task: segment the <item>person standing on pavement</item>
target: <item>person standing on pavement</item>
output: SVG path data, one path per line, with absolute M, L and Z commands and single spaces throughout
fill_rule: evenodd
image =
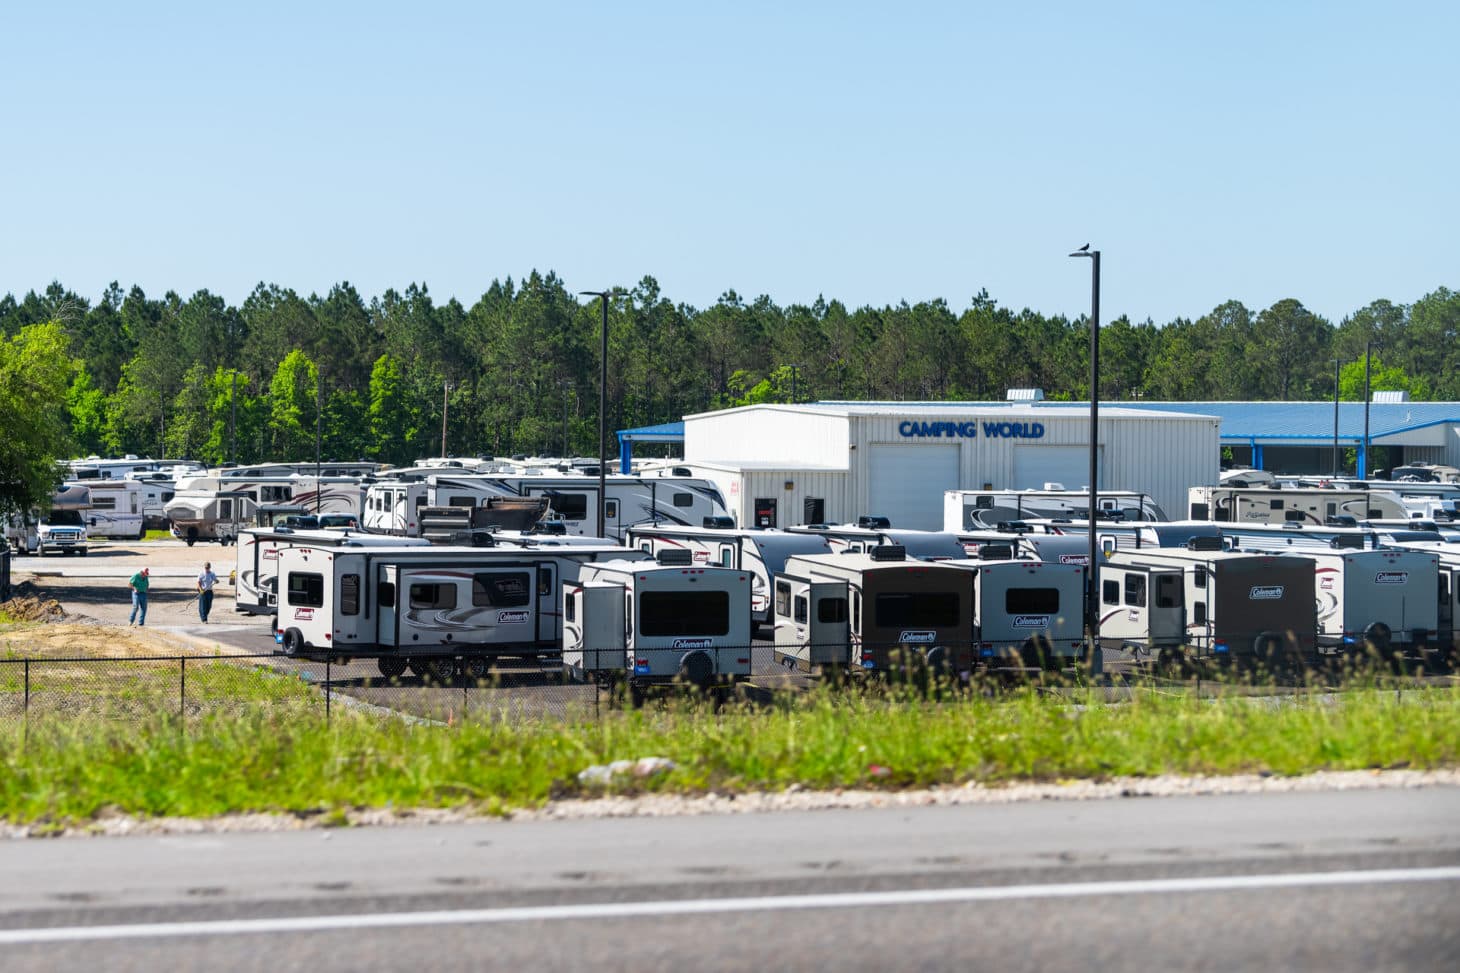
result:
M 214 587 L 218 580 L 216 574 L 212 571 L 210 562 L 205 562 L 202 573 L 197 577 L 197 586 L 198 594 L 197 598 L 199 615 L 202 623 L 208 623 L 214 595 Z
M 145 567 L 133 575 L 129 582 L 132 593 L 132 609 L 129 619 L 129 625 L 144 625 L 147 612 L 148 592 L 150 584 L 150 570 Z

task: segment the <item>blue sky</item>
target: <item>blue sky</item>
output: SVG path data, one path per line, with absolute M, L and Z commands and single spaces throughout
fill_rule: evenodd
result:
M 553 268 L 576 291 L 656 276 L 666 297 L 704 307 L 728 289 L 786 304 L 833 296 L 855 306 L 944 297 L 959 310 L 983 287 L 1001 304 L 1075 316 L 1089 309 L 1089 266 L 1064 255 L 1086 241 L 1103 251 L 1102 319 L 1196 316 L 1231 298 L 1258 309 L 1290 296 L 1335 321 L 1376 298 L 1407 302 L 1460 280 L 1453 238 L 1460 214 L 1460 93 L 1454 54 L 1460 11 L 1456 3 L 576 3 L 243 3 L 13 4 L 0 14 L 4 119 L 0 132 L 0 293 L 42 288 L 54 278 L 94 299 L 113 278 L 155 293 L 209 288 L 237 304 L 261 280 L 312 293 L 348 279 L 368 297 L 422 280 L 436 297 L 473 302 L 493 279 Z

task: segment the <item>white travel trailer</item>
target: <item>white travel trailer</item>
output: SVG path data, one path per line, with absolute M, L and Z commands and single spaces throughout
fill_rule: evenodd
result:
M 167 530 L 170 526 L 165 513 L 165 505 L 174 497 L 176 490 L 176 474 L 166 471 L 139 472 L 129 472 L 125 478 L 138 483 L 142 497 L 143 530 Z
M 563 634 L 558 591 L 562 581 L 575 579 L 582 564 L 603 559 L 647 560 L 647 555 L 615 546 L 581 546 L 548 548 L 376 547 L 299 546 L 280 549 L 278 564 L 279 607 L 274 630 L 287 655 L 311 658 L 347 659 L 357 655 L 376 656 L 381 674 L 396 678 L 408 669 L 443 680 L 455 674 L 455 659 L 463 658 L 468 675 L 481 678 L 496 656 L 559 656 Z
M 1408 542 L 1396 546 L 1432 554 L 1437 558 L 1437 628 L 1438 632 L 1437 643 L 1438 651 L 1429 660 L 1431 667 L 1440 671 L 1452 670 L 1460 659 L 1460 544 L 1442 542 Z
M 1303 552 L 1315 561 L 1319 646 L 1332 651 L 1354 652 L 1370 649 L 1386 657 L 1396 653 L 1405 658 L 1424 658 L 1439 640 L 1438 559 L 1435 554 L 1409 550 L 1388 549 Z
M 747 679 L 751 672 L 752 650 L 750 573 L 737 568 L 693 565 L 685 551 L 666 552 L 665 562 L 610 560 L 581 565 L 577 578 L 562 584 L 563 660 L 565 674 L 578 681 L 626 681 L 636 702 L 649 685 L 681 682 L 701 688 L 729 688 Z
M 1287 524 L 1221 524 L 1220 531 L 1230 549 L 1279 553 L 1300 553 L 1319 552 L 1337 549 L 1373 549 L 1382 545 L 1383 538 L 1378 530 L 1354 526 L 1312 526 L 1291 522 Z
M 537 474 L 481 475 L 412 474 L 378 480 L 369 486 L 364 499 L 363 526 L 375 532 L 414 536 L 421 532 L 420 513 L 422 508 L 455 506 L 474 507 L 493 497 L 547 497 L 553 518 L 563 524 L 567 534 L 621 538 L 628 527 L 645 524 L 701 525 L 706 517 L 728 516 L 720 492 L 710 481 L 693 477 L 608 474 L 604 481 L 604 524 L 597 523 L 599 477 L 545 471 Z
M 1022 530 L 1014 531 L 1003 530 L 957 531 L 955 535 L 963 546 L 968 557 L 983 560 L 1031 560 L 1083 566 L 1089 563 L 1088 539 L 1086 535 L 1049 533 L 1044 531 Z
M 863 516 L 857 524 L 834 525 L 816 524 L 787 527 L 788 532 L 821 536 L 828 542 L 832 553 L 865 553 L 878 546 L 893 545 L 901 547 L 909 557 L 921 560 L 942 560 L 961 559 L 967 556 L 966 549 L 953 532 L 892 528 L 886 517 Z
M 282 477 L 211 476 L 184 478 L 178 482 L 175 495 L 163 510 L 172 524 L 171 533 L 191 545 L 200 540 L 213 540 L 225 544 L 232 542 L 240 529 L 250 524 L 259 505 L 293 505 L 311 513 L 342 513 L 360 515 L 363 488 L 361 479 L 354 477 L 328 477 L 318 480 L 314 477 L 294 474 Z
M 1283 523 L 1295 522 L 1310 526 L 1322 526 L 1334 517 L 1349 516 L 1360 520 L 1378 518 L 1409 518 L 1409 511 L 1397 495 L 1390 491 L 1369 489 L 1351 490 L 1326 489 L 1246 488 L 1195 486 L 1188 490 L 1189 519 L 1238 524 Z
M 180 488 L 164 507 L 172 535 L 192 546 L 199 541 L 213 541 L 225 546 L 236 541 L 239 531 L 251 523 L 259 504 L 249 492 L 212 489 L 195 489 Z
M 869 552 L 790 557 L 774 582 L 775 660 L 806 672 L 851 668 L 875 674 L 915 662 L 940 671 L 962 673 L 971 671 L 972 590 L 967 571 L 941 562 L 909 560 L 900 546 L 882 544 Z
M 1044 490 L 949 490 L 944 493 L 944 529 L 952 531 L 991 529 L 1004 522 L 1037 519 L 1086 518 L 1089 507 L 1089 490 L 1066 490 L 1055 484 L 1048 484 Z M 1099 519 L 1152 522 L 1169 520 L 1164 511 L 1145 494 L 1128 491 L 1098 490 L 1096 499 Z
M 1244 666 L 1258 665 L 1275 672 L 1310 663 L 1316 658 L 1317 630 L 1313 561 L 1300 556 L 1227 552 L 1209 539 L 1196 539 L 1186 548 L 1156 548 L 1114 551 L 1106 555 L 1099 569 L 1099 621 L 1101 646 L 1134 653 L 1138 659 L 1174 661 L 1189 657 Z
M 748 572 L 751 577 L 751 616 L 753 626 L 767 625 L 772 622 L 771 599 L 771 582 L 790 556 L 832 553 L 832 548 L 825 536 L 773 529 L 747 529 L 709 525 L 727 523 L 710 520 L 705 527 L 654 526 L 644 525 L 629 528 L 625 533 L 624 545 L 642 550 L 656 557 L 669 550 L 686 550 L 695 565 L 716 565 Z
M 296 529 L 285 527 L 249 527 L 239 530 L 236 539 L 235 566 L 235 611 L 252 615 L 276 613 L 278 600 L 278 565 L 280 552 L 288 547 L 307 546 L 318 548 L 401 547 L 430 546 L 425 538 L 403 538 L 371 534 L 358 531 L 326 529 Z
M 143 505 L 145 491 L 137 481 L 126 479 L 98 479 L 75 484 L 90 489 L 91 506 L 86 515 L 90 535 L 117 539 L 140 540 L 145 536 Z
M 965 560 L 945 563 L 967 570 L 972 586 L 972 650 L 975 666 L 991 669 L 1013 668 L 1056 669 L 1085 660 L 1084 613 L 1086 574 L 1085 566 L 1035 560 Z

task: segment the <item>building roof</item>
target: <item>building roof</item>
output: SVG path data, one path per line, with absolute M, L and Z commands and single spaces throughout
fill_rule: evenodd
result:
M 946 416 L 953 413 L 966 412 L 1020 416 L 1084 417 L 1088 415 L 1088 403 L 1045 403 L 947 400 L 943 401 L 830 401 L 790 404 L 770 403 L 717 410 L 691 415 L 688 419 L 752 410 L 770 410 L 840 416 L 898 415 L 903 416 Z M 1158 412 L 1151 408 L 1134 409 L 1126 408 L 1130 403 L 1101 403 L 1101 418 L 1133 418 Z M 1176 418 L 1191 418 L 1204 413 L 1175 402 L 1170 410 L 1159 410 L 1161 415 Z

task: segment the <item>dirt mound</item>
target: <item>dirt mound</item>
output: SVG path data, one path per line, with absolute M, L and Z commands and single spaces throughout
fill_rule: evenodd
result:
M 66 618 L 66 613 L 60 602 L 52 598 L 45 597 L 32 582 L 23 582 L 13 588 L 12 598 L 8 601 L 0 603 L 0 610 L 15 620 L 31 622 L 60 622 Z
M 23 656 L 50 657 L 132 658 L 189 654 L 188 646 L 162 633 L 138 628 L 119 628 L 115 626 L 65 622 L 37 628 L 26 628 L 0 633 L 0 654 L 11 651 Z

